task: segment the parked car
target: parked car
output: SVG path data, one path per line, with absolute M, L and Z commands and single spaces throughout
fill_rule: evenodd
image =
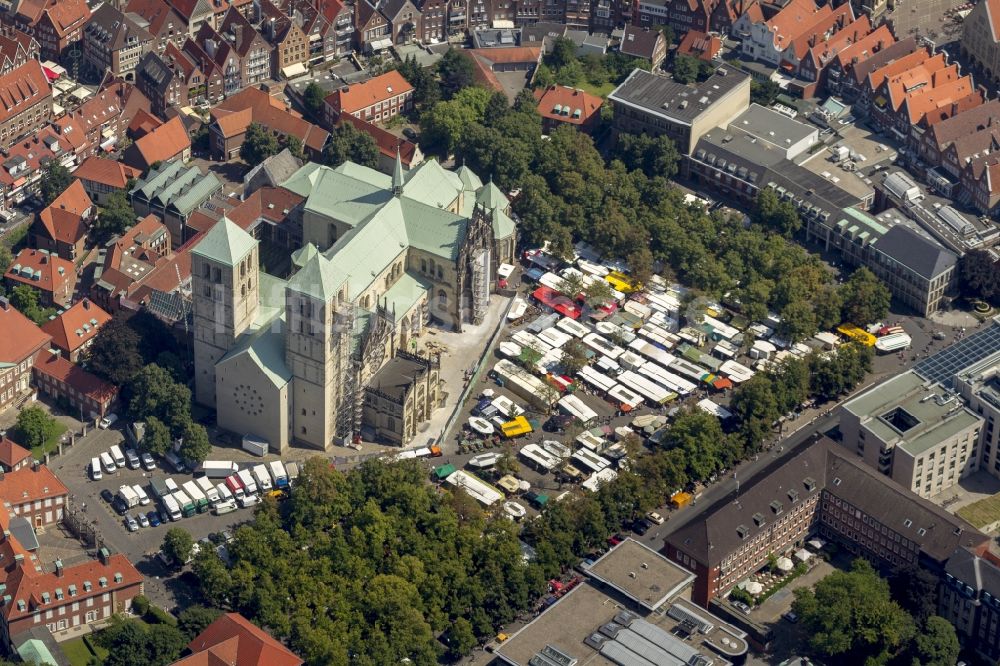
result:
M 622 542 L 625 538 L 622 534 L 618 533 L 613 535 L 607 539 L 607 543 L 612 547 L 617 545 Z
M 140 455 L 141 464 L 143 468 L 147 471 L 152 471 L 156 469 L 155 461 L 151 454 L 147 452 L 142 452 Z
M 124 518 L 124 522 L 129 532 L 134 532 L 139 529 L 139 525 L 135 519 L 135 518 L 130 515 L 126 515 Z
M 124 516 L 128 509 L 129 508 L 123 500 L 115 495 L 111 503 L 111 506 L 115 512 L 122 516 Z
M 632 530 L 635 533 L 640 536 L 645 535 L 650 528 L 652 527 L 652 523 L 645 519 L 639 519 L 633 523 Z
M 798 622 L 799 619 L 797 615 L 794 611 L 789 611 L 784 613 L 781 617 L 790 623 L 794 624 Z
M 750 606 L 743 602 L 735 600 L 731 600 L 730 602 L 733 607 L 747 614 L 751 612 Z
M 99 421 L 99 428 L 104 429 L 108 429 L 118 421 L 118 415 L 114 413 L 109 413 Z
M 100 497 L 106 502 L 110 504 L 115 500 L 115 494 L 109 489 L 102 489 L 100 493 Z
M 138 522 L 141 527 L 145 528 L 150 527 L 150 523 L 148 518 L 146 514 L 140 513 L 138 516 Z
M 663 516 L 656 512 L 651 512 L 647 514 L 646 519 L 650 522 L 657 525 L 662 525 L 665 520 Z
M 406 138 L 412 141 L 417 140 L 417 134 L 412 128 L 408 127 L 403 127 L 402 133 Z
M 150 511 L 146 516 L 150 526 L 154 527 L 159 526 L 162 522 L 159 515 L 158 511 Z

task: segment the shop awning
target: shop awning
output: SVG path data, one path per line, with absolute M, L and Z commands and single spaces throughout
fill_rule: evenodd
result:
M 290 79 L 305 75 L 308 71 L 307 67 L 302 63 L 295 63 L 286 67 L 282 68 L 281 73 L 285 79 Z
M 379 51 L 384 50 L 392 46 L 392 40 L 388 38 L 383 39 L 375 40 L 368 43 L 372 51 Z
M 50 83 L 55 81 L 59 79 L 60 75 L 56 72 L 49 68 L 43 66 L 43 70 Z

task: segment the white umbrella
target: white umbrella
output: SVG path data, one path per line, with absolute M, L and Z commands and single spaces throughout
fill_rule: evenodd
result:
M 763 586 L 759 582 L 751 581 L 747 582 L 743 589 L 747 592 L 754 595 L 759 594 L 763 591 Z
M 494 396 L 496 392 L 492 389 L 489 388 L 485 389 L 481 392 L 481 397 L 485 398 L 489 398 Z
M 799 549 L 795 554 L 795 558 L 801 560 L 799 561 L 805 562 L 811 558 L 812 554 L 804 549 Z
M 818 538 L 814 538 L 807 542 L 807 545 L 817 550 L 821 549 L 825 545 L 823 540 Z
M 785 572 L 790 571 L 794 568 L 794 564 L 791 559 L 783 556 L 776 560 L 776 565 L 778 569 Z

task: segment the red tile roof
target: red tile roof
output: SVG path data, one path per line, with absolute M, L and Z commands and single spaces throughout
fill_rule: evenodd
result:
M 413 90 L 412 86 L 396 69 L 361 83 L 357 83 L 335 91 L 326 97 L 326 103 L 331 106 L 335 113 L 345 113 L 352 114 L 367 108 L 373 105 Z
M 260 124 L 276 132 L 297 137 L 304 146 L 317 152 L 322 150 L 329 136 L 326 130 L 303 119 L 300 115 L 289 110 L 283 103 L 266 92 L 254 87 L 249 87 L 236 94 L 229 97 L 212 109 L 212 115 L 227 138 L 244 133 L 251 122 Z
M 74 177 L 108 186 L 117 189 L 125 189 L 129 178 L 138 178 L 142 175 L 139 170 L 114 160 L 101 157 L 93 156 L 84 161 L 73 173 Z
M 681 42 L 677 48 L 677 53 L 683 54 L 698 58 L 707 61 L 711 61 L 718 53 L 722 46 L 722 40 L 716 36 L 695 30 L 689 30 L 684 36 Z
M 765 23 L 773 36 L 774 44 L 778 51 L 782 51 L 790 45 L 792 41 L 820 19 L 832 11 L 828 5 L 819 8 L 813 0 L 792 0 L 785 7 Z
M 102 402 L 116 395 L 119 388 L 87 371 L 58 354 L 43 350 L 35 356 L 34 371 L 64 384 L 81 394 L 98 402 Z
M 5 473 L 0 484 L 0 499 L 7 501 L 14 505 L 37 500 L 43 500 L 68 495 L 68 489 L 50 469 L 44 463 L 36 466 L 27 466 L 12 472 Z
M 283 188 L 263 187 L 255 191 L 246 199 L 230 210 L 226 212 L 226 216 L 243 229 L 249 229 L 257 219 L 266 220 L 274 224 L 280 224 L 286 221 L 289 213 L 305 199 L 303 197 Z
M 33 356 L 40 350 L 48 346 L 51 337 L 43 331 L 23 314 L 8 303 L 0 303 L 0 328 L 3 332 L 4 344 L 0 345 L 0 368 L 5 364 L 18 364 Z
M 347 122 L 356 127 L 359 131 L 369 134 L 374 139 L 379 150 L 383 155 L 394 159 L 398 150 L 402 163 L 407 167 L 416 166 L 413 162 L 417 151 L 417 146 L 410 141 L 396 136 L 390 132 L 373 124 L 349 114 L 342 114 L 339 122 Z
M 991 28 L 993 41 L 1000 42 L 1000 0 L 981 0 L 985 3 L 985 8 Z
M 182 120 L 179 116 L 175 117 L 135 141 L 133 145 L 147 167 L 157 162 L 171 159 L 190 149 L 191 143 Z
M 139 110 L 129 123 L 127 131 L 133 138 L 137 139 L 148 134 L 165 123 L 150 112 L 145 110 Z
M 63 38 L 72 31 L 82 27 L 90 18 L 92 14 L 86 0 L 58 0 L 45 10 L 49 17 L 58 36 Z
M 87 235 L 89 231 L 89 223 L 87 218 L 93 214 L 93 203 L 85 191 L 82 184 L 79 180 L 75 180 L 51 204 L 39 213 L 39 222 L 52 240 L 74 244 Z
M 859 61 L 866 59 L 872 54 L 895 43 L 895 39 L 887 25 L 883 24 L 862 39 L 846 47 L 837 54 L 836 59 L 840 66 L 846 70 L 851 64 L 856 56 Z
M 11 469 L 23 462 L 27 459 L 31 457 L 31 452 L 5 436 L 4 436 L 0 438 L 0 465 L 6 468 Z
M 5 275 L 6 279 L 29 285 L 42 291 L 51 293 L 56 302 L 62 302 L 63 298 L 72 294 L 67 294 L 67 282 L 75 282 L 75 268 L 72 262 L 40 250 L 26 248 L 19 253 Z M 29 269 L 33 270 L 36 275 L 40 275 L 39 280 L 21 273 Z M 14 270 L 19 266 L 21 270 Z
M 51 87 L 39 61 L 32 59 L 0 77 L 0 123 L 5 122 L 16 115 L 51 96 Z
M 41 328 L 52 337 L 52 344 L 67 353 L 72 354 L 95 337 L 99 329 L 106 323 L 111 320 L 111 315 L 98 306 L 87 299 L 83 299 L 55 318 L 44 323 Z
M 604 100 L 600 97 L 581 90 L 559 85 L 553 85 L 546 89 L 537 89 L 534 94 L 538 102 L 538 112 L 542 117 L 573 125 L 582 125 L 587 123 L 594 114 L 599 114 Z M 556 112 L 557 106 L 560 110 L 567 109 L 567 113 Z M 576 111 L 580 111 L 580 115 L 576 116 Z
M 267 633 L 239 614 L 235 613 L 226 613 L 211 624 L 187 646 L 194 654 L 179 661 L 175 662 L 174 666 L 213 666 L 217 664 L 225 664 L 229 666 L 300 666 L 304 661 Z

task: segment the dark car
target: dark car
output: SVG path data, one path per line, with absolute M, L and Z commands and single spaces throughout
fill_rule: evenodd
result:
M 638 520 L 633 523 L 632 529 L 636 534 L 641 536 L 646 534 L 647 531 L 652 527 L 652 523 L 647 520 L 643 518 Z
M 550 432 L 560 433 L 565 431 L 574 422 L 574 417 L 569 415 L 554 415 L 543 424 L 543 431 Z
M 158 511 L 151 511 L 147 513 L 147 517 L 150 526 L 155 527 L 161 525 L 161 520 Z
M 412 128 L 406 127 L 402 129 L 402 134 L 408 139 L 412 141 L 417 139 L 417 134 Z
M 128 508 L 124 501 L 122 501 L 120 497 L 115 497 L 111 504 L 114 511 L 120 515 L 124 516 Z
M 114 502 L 115 498 L 114 494 L 111 490 L 107 489 L 103 489 L 100 493 L 100 497 L 106 502 L 110 504 Z

